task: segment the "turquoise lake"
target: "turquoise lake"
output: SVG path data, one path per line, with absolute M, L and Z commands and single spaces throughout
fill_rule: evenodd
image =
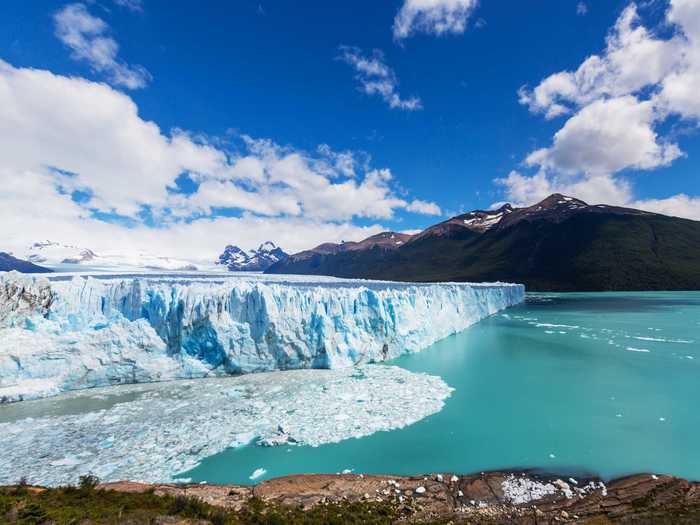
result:
M 441 471 L 467 473 L 498 469 L 534 468 L 550 472 L 594 474 L 609 478 L 635 472 L 667 473 L 700 480 L 700 293 L 645 293 L 529 294 L 526 303 L 491 317 L 460 334 L 448 338 L 417 354 L 405 356 L 390 362 L 409 370 L 441 376 L 454 390 L 442 411 L 406 428 L 314 448 L 306 446 L 263 447 L 252 445 L 228 450 L 204 460 L 198 467 L 181 476 L 212 483 L 250 483 L 249 477 L 254 470 L 264 468 L 267 473 L 255 481 L 295 473 L 334 473 L 349 469 L 364 473 L 418 474 Z

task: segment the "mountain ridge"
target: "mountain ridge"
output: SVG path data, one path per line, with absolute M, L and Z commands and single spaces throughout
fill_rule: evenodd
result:
M 23 273 L 49 273 L 53 270 L 38 265 L 30 261 L 28 261 L 17 258 L 6 252 L 0 252 L 0 271 L 17 271 Z
M 271 273 L 325 274 L 339 277 L 381 279 L 404 281 L 506 281 L 523 283 L 533 291 L 669 290 L 700 290 L 700 222 L 628 208 L 601 204 L 590 205 L 579 199 L 555 193 L 535 205 L 518 208 L 506 203 L 497 210 L 476 210 L 450 218 L 409 237 L 401 246 L 391 250 L 368 249 L 333 253 L 315 252 L 312 258 L 300 258 L 297 253 L 267 269 Z

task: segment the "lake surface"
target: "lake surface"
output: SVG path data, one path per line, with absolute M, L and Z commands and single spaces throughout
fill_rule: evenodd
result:
M 412 371 L 438 375 L 455 389 L 442 411 L 404 429 L 377 433 L 367 437 L 317 447 L 301 446 L 260 447 L 252 445 L 223 451 L 181 476 L 212 483 L 250 483 L 249 475 L 258 468 L 267 472 L 255 481 L 295 473 L 336 473 L 347 469 L 367 473 L 413 474 L 446 471 L 465 473 L 504 468 L 535 468 L 552 472 L 597 474 L 607 478 L 642 471 L 665 473 L 700 480 L 700 292 L 674 293 L 644 293 L 530 294 L 525 304 L 496 315 L 417 354 L 402 357 L 390 363 Z

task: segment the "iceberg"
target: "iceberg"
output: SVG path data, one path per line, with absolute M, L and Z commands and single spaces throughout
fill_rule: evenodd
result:
M 0 403 L 44 397 L 82 388 L 292 369 L 337 369 L 385 361 L 404 353 L 416 352 L 503 309 L 523 301 L 524 286 L 501 283 L 480 284 L 460 283 L 419 284 L 298 276 L 175 274 L 126 274 L 29 276 L 12 272 L 0 274 Z
M 229 448 L 252 443 L 263 446 L 317 446 L 404 427 L 441 410 L 452 389 L 439 377 L 410 372 L 394 366 L 375 365 L 334 370 L 301 370 L 101 388 L 67 393 L 52 398 L 0 406 L 0 485 L 12 484 L 23 478 L 32 484 L 54 486 L 76 483 L 81 475 L 91 473 L 104 481 L 133 480 L 148 482 L 166 482 L 179 479 L 203 459 Z

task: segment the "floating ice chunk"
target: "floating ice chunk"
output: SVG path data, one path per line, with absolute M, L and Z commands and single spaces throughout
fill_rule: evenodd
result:
M 177 477 L 179 478 L 174 478 L 173 481 L 174 483 L 183 484 L 188 484 L 192 482 L 192 479 L 188 477 Z
M 249 477 L 250 480 L 254 480 L 259 478 L 267 473 L 267 470 L 263 468 L 257 468 Z
M 96 395 L 94 390 L 69 393 L 49 400 L 24 401 L 32 413 L 48 415 L 22 419 L 2 415 L 10 406 L 0 408 L 0 484 L 10 484 L 25 476 L 30 483 L 48 486 L 76 483 L 81 475 L 93 473 L 106 482 L 127 479 L 151 482 L 167 482 L 193 468 L 204 458 L 220 452 L 226 448 L 277 435 L 281 430 L 296 443 L 314 446 L 368 435 L 378 431 L 402 428 L 441 410 L 452 390 L 442 379 L 385 365 L 370 365 L 360 369 L 306 370 L 254 374 L 235 377 L 203 379 L 102 388 L 97 393 L 106 395 L 114 403 L 63 415 L 53 415 L 63 402 L 72 407 Z M 327 424 L 335 414 L 350 414 L 350 418 Z M 233 399 L 229 395 L 233 388 L 241 394 Z
M 634 336 L 633 338 L 638 340 L 647 341 L 657 342 L 674 343 L 687 344 L 691 344 L 695 341 L 690 340 L 680 339 L 674 339 L 658 338 L 642 336 Z
M 550 452 L 549 457 L 550 459 L 554 459 L 556 458 L 555 454 L 551 453 Z

